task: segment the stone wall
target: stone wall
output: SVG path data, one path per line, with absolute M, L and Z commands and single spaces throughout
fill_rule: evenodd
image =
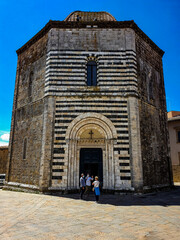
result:
M 166 107 L 163 74 L 161 58 L 151 47 L 136 35 L 137 62 L 138 80 L 139 97 L 140 95 L 139 102 L 140 126 L 141 138 L 142 158 L 143 164 L 143 175 L 144 187 L 152 187 L 158 185 L 167 185 L 171 183 L 171 168 L 169 159 L 168 140 L 167 122 L 166 113 Z
M 44 93 L 45 75 L 47 35 L 45 35 L 25 51 L 18 56 L 18 65 L 17 70 L 15 90 L 11 129 L 10 143 L 11 149 L 9 156 L 9 160 L 8 164 L 9 168 L 7 179 L 10 182 L 15 182 L 39 186 L 39 177 L 41 152 L 42 144 L 43 124 L 44 102 Z
M 0 174 L 6 174 L 7 168 L 8 154 L 8 147 L 4 146 L 1 146 L 0 149 Z
M 36 42 L 34 37 L 30 45 L 19 51 L 14 101 L 11 129 L 7 181 L 37 186 L 41 191 L 54 190 L 70 190 L 79 188 L 78 170 L 79 162 L 79 153 L 82 146 L 89 147 L 98 145 L 103 151 L 104 182 L 107 189 L 114 190 L 141 190 L 143 185 L 147 187 L 169 184 L 171 172 L 167 145 L 168 141 L 166 121 L 166 108 L 161 56 L 151 48 L 149 44 L 136 35 L 134 30 L 130 28 L 100 28 L 93 23 L 82 28 L 70 24 L 71 28 L 52 28 Z M 81 139 L 84 129 L 79 130 L 78 119 L 90 129 L 99 132 L 103 138 L 98 142 Z M 87 86 L 87 63 L 90 59 L 97 62 L 97 86 Z M 73 138 L 67 137 L 70 128 L 78 135 Z M 94 122 L 90 119 L 90 115 L 94 116 Z
M 172 166 L 173 170 L 173 181 L 176 182 L 180 182 L 180 166 L 178 165 L 174 165 Z

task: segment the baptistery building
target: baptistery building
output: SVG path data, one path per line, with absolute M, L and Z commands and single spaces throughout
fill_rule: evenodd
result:
M 172 185 L 171 163 L 169 157 L 165 93 L 163 75 L 162 57 L 164 53 L 133 21 L 118 21 L 110 14 L 106 12 L 88 12 L 76 11 L 68 15 L 64 21 L 49 21 L 42 30 L 17 51 L 18 59 L 12 118 L 8 165 L 5 188 L 15 189 L 20 188 L 42 192 L 57 191 L 75 191 L 79 189 L 79 177 L 82 172 L 99 176 L 103 191 L 142 191 Z

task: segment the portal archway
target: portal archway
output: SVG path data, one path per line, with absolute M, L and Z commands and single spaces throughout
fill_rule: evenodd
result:
M 67 144 L 66 157 L 68 160 L 67 189 L 78 189 L 79 187 L 80 160 L 80 150 L 83 148 L 98 148 L 102 149 L 103 173 L 103 189 L 114 189 L 115 180 L 114 167 L 114 150 L 113 152 L 114 141 L 116 141 L 117 137 L 116 129 L 110 120 L 104 116 L 100 114 L 96 113 L 86 113 L 79 116 L 72 121 L 69 126 L 67 130 L 66 137 Z

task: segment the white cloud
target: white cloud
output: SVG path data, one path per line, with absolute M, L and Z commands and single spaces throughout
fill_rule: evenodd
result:
M 1 134 L 0 139 L 2 139 L 4 141 L 9 141 L 9 135 L 11 134 L 7 133 L 2 135 Z
M 3 146 L 8 146 L 8 142 L 4 142 L 0 141 L 0 147 Z

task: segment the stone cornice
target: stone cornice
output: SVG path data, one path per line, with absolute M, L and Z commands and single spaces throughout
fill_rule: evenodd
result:
M 46 34 L 52 28 L 58 28 L 62 29 L 67 28 L 85 28 L 90 29 L 86 27 L 88 26 L 94 28 L 130 28 L 134 30 L 136 34 L 137 34 L 146 42 L 162 57 L 164 53 L 164 51 L 159 48 L 143 31 L 139 28 L 133 20 L 129 21 L 119 21 L 99 22 L 78 22 L 54 21 L 50 20 L 45 26 L 44 28 L 43 28 L 33 37 L 24 45 L 16 51 L 18 55 L 25 51 L 27 49 L 32 45 Z

